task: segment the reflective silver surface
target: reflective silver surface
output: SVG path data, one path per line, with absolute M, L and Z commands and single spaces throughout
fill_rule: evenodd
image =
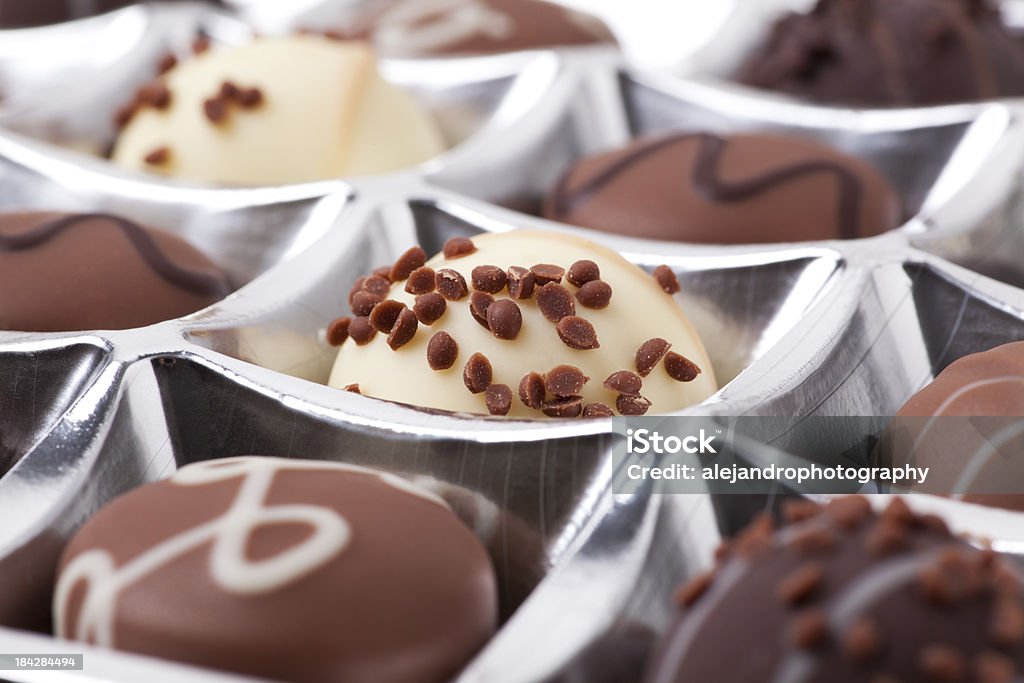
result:
M 0 125 L 0 207 L 114 211 L 184 236 L 223 264 L 240 290 L 195 316 L 138 330 L 47 335 L 0 333 L 0 537 L 0 651 L 82 649 L 21 631 L 46 628 L 55 562 L 65 540 L 83 520 L 119 493 L 161 477 L 185 462 L 250 453 L 329 459 L 370 465 L 405 474 L 445 494 L 487 545 L 499 573 L 504 626 L 458 680 L 539 683 L 624 623 L 659 629 L 671 615 L 670 593 L 680 581 L 709 564 L 715 544 L 761 502 L 724 501 L 708 496 L 611 495 L 610 421 L 520 422 L 431 413 L 323 387 L 335 351 L 323 342 L 323 327 L 344 311 L 343 295 L 357 276 L 398 256 L 414 241 L 432 253 L 450 236 L 528 227 L 570 231 L 610 245 L 646 269 L 665 263 L 677 270 L 683 289 L 677 299 L 701 330 L 724 388 L 691 415 L 888 415 L 954 357 L 1024 336 L 1024 291 L 975 273 L 987 272 L 1014 283 L 1024 281 L 1019 177 L 1024 164 L 1024 133 L 1014 105 L 997 103 L 904 111 L 852 112 L 805 106 L 697 78 L 634 72 L 607 50 L 524 53 L 474 59 L 383 62 L 385 76 L 413 91 L 436 115 L 453 149 L 422 167 L 390 176 L 261 189 L 200 188 L 123 172 L 102 159 L 67 148 L 100 149 L 110 141 L 110 116 L 168 48 L 183 51 L 198 27 L 229 43 L 249 36 L 249 27 L 229 14 L 188 3 L 126 10 L 72 25 L 0 35 Z M 900 230 L 870 240 L 752 247 L 712 247 L 635 240 L 566 227 L 531 216 L 543 193 L 575 158 L 645 134 L 675 128 L 719 130 L 772 129 L 814 137 L 872 160 L 899 190 L 914 216 Z M 86 648 L 89 676 L 98 680 L 227 680 L 222 674 L 186 670 L 163 662 Z M 22 67 L 36 37 L 107 44 L 112 52 L 87 48 L 63 62 Z M 293 11 L 239 0 L 251 12 L 277 12 L 296 25 L 332 3 L 295 2 Z M 16 680 L 45 680 L 37 675 L 4 673 Z

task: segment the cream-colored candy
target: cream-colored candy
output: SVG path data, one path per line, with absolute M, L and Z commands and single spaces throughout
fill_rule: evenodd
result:
M 476 352 L 486 355 L 493 369 L 493 383 L 509 385 L 514 396 L 509 417 L 544 417 L 541 411 L 529 409 L 519 400 L 518 389 L 521 379 L 533 370 L 542 374 L 559 365 L 573 365 L 591 378 L 581 391 L 585 403 L 603 403 L 615 410 L 617 394 L 602 385 L 611 374 L 624 369 L 636 373 L 635 358 L 638 347 L 651 338 L 663 338 L 672 344 L 672 350 L 695 362 L 703 372 L 691 382 L 680 382 L 670 377 L 662 362 L 643 381 L 641 395 L 653 402 L 647 414 L 668 413 L 703 401 L 717 389 L 714 372 L 702 342 L 677 302 L 660 288 L 654 278 L 609 249 L 567 234 L 524 231 L 473 237 L 477 252 L 451 260 L 439 255 L 426 264 L 436 270 L 447 268 L 461 272 L 472 292 L 472 269 L 481 265 L 494 265 L 506 270 L 513 265 L 527 268 L 540 263 L 551 263 L 567 269 L 578 260 L 590 260 L 599 265 L 601 278 L 614 290 L 609 306 L 601 310 L 588 309 L 576 301 L 576 315 L 589 321 L 595 327 L 601 348 L 576 351 L 559 338 L 555 325 L 542 316 L 535 299 L 517 300 L 524 322 L 516 340 L 500 341 L 471 316 L 468 296 L 458 301 L 448 301 L 446 313 L 430 327 L 420 324 L 413 339 L 396 351 L 387 346 L 387 335 L 378 333 L 367 345 L 359 346 L 350 338 L 341 346 L 328 384 L 337 388 L 357 383 L 363 395 L 409 404 L 459 412 L 488 414 L 484 394 L 472 394 L 463 383 L 463 367 Z M 449 370 L 433 371 L 427 363 L 427 344 L 432 335 L 444 329 L 459 345 L 458 359 Z M 412 307 L 416 297 L 404 291 L 405 281 L 393 284 L 388 297 Z M 562 283 L 574 297 L 578 290 L 564 278 Z M 495 300 L 510 299 L 507 288 L 495 295 Z
M 192 180 L 234 184 L 268 184 L 291 183 L 387 172 L 424 162 L 443 151 L 443 141 L 435 124 L 409 95 L 380 79 L 372 53 L 363 43 L 345 43 L 307 35 L 256 40 L 244 46 L 208 50 L 175 67 L 163 78 L 173 98 L 165 110 L 144 106 L 120 133 L 112 158 L 122 166 Z M 224 122 L 214 123 L 205 115 L 204 102 L 216 96 L 226 80 L 242 88 L 260 88 L 264 101 L 250 110 L 231 102 Z M 148 164 L 145 157 L 162 147 L 170 151 L 166 163 Z

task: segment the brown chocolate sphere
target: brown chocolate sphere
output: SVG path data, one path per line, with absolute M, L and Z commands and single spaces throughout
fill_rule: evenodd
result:
M 450 679 L 493 634 L 497 617 L 496 587 L 491 561 L 477 539 L 442 500 L 398 477 L 335 463 L 263 457 L 240 457 L 194 464 L 182 468 L 170 479 L 144 486 L 114 501 L 90 519 L 71 541 L 63 554 L 54 602 L 54 621 L 59 635 L 129 651 L 266 678 L 304 682 L 442 683 Z
M 700 132 L 673 134 L 639 140 L 624 148 L 582 159 L 570 169 L 546 198 L 543 214 L 548 218 L 588 228 L 635 237 L 684 242 L 727 244 L 788 242 L 855 238 L 880 234 L 899 226 L 904 218 L 900 197 L 883 176 L 869 164 L 812 141 L 775 135 L 741 134 L 727 136 Z
M 0 216 L 0 330 L 43 332 L 135 328 L 187 315 L 212 304 L 230 293 L 227 278 L 208 258 L 177 236 L 136 224 L 118 216 L 101 214 L 11 213 Z

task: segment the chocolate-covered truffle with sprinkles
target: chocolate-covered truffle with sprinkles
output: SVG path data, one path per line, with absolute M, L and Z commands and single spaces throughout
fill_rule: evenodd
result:
M 876 514 L 864 497 L 837 498 L 822 508 L 800 500 L 783 513 L 790 523 L 776 533 L 767 517 L 759 519 L 719 553 L 720 565 L 711 573 L 699 575 L 680 588 L 676 597 L 683 612 L 660 645 L 644 683 L 799 681 L 810 683 L 932 683 L 1017 681 L 1024 670 L 1024 587 L 1017 569 L 991 551 L 977 549 L 952 536 L 940 518 L 914 513 L 902 499 L 894 499 L 884 511 Z
M 662 269 L 655 277 L 608 249 L 571 235 L 526 231 L 452 238 L 437 256 L 425 262 L 416 248 L 405 252 L 385 278 L 373 276 L 356 281 L 350 301 L 352 322 L 332 324 L 327 337 L 341 342 L 329 383 L 336 388 L 358 383 L 362 395 L 440 410 L 506 417 L 573 419 L 672 412 L 704 400 L 717 389 L 714 373 L 701 340 L 685 316 Z M 433 291 L 416 294 L 430 287 L 425 272 L 433 272 Z

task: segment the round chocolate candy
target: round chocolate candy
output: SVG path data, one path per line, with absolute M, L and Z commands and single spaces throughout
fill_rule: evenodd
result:
M 123 650 L 267 678 L 303 682 L 443 683 L 451 678 L 495 631 L 497 615 L 496 584 L 490 559 L 473 534 L 442 500 L 400 478 L 362 468 L 324 462 L 261 457 L 238 457 L 188 465 L 167 480 L 143 486 L 103 508 L 73 537 L 61 560 L 54 602 L 54 620 L 58 635 Z
M 206 256 L 176 236 L 140 225 L 119 216 L 102 214 L 12 213 L 0 216 L 0 330 L 43 332 L 133 328 L 183 316 L 211 305 L 231 292 L 226 277 Z
M 547 218 L 597 230 L 635 237 L 684 242 L 729 244 L 788 242 L 856 238 L 880 234 L 899 226 L 904 218 L 900 197 L 886 179 L 868 163 L 809 140 L 774 135 L 754 134 L 719 135 L 705 132 L 679 133 L 638 140 L 625 148 L 585 158 L 575 164 L 546 198 L 543 213 Z

